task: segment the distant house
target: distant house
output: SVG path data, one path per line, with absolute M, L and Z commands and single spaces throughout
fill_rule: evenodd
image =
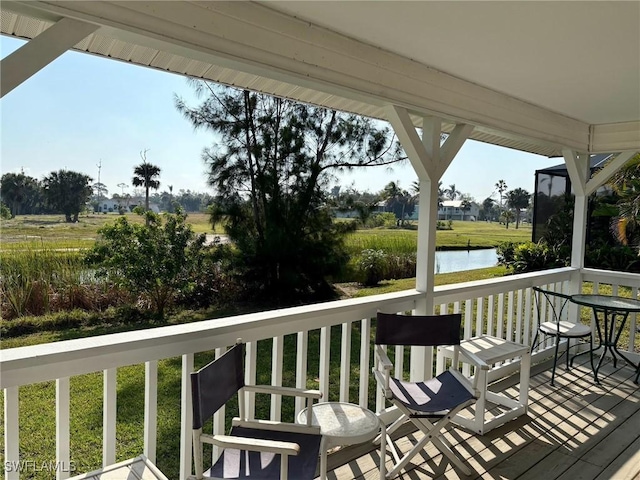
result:
M 438 220 L 460 220 L 473 221 L 477 220 L 480 211 L 480 207 L 477 203 L 473 202 L 470 203 L 469 209 L 463 211 L 462 206 L 463 200 L 444 200 L 438 210 Z
M 119 199 L 101 199 L 96 206 L 95 210 L 100 213 L 117 212 L 119 211 L 120 201 Z

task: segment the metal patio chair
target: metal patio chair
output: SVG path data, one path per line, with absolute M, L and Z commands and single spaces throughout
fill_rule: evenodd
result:
M 193 410 L 193 439 L 196 479 L 276 479 L 309 480 L 315 477 L 321 441 L 320 428 L 311 424 L 311 405 L 314 399 L 321 399 L 321 392 L 314 390 L 307 390 L 285 387 L 246 385 L 244 379 L 244 343 L 238 343 L 223 355 L 191 375 Z M 245 407 L 244 394 L 250 392 L 306 397 L 308 416 L 305 425 L 259 420 L 249 420 Z M 229 435 L 212 435 L 203 433 L 203 425 L 237 393 L 239 417 L 234 418 Z M 205 473 L 203 465 L 203 442 L 222 448 L 222 452 L 217 461 Z
M 458 365 L 460 337 L 461 315 L 408 316 L 395 314 L 378 313 L 377 318 L 374 374 L 378 385 L 382 390 L 386 398 L 402 412 L 402 416 L 387 429 L 387 443 L 394 460 L 394 465 L 387 474 L 387 478 L 394 478 L 429 441 L 456 467 L 466 475 L 470 475 L 471 471 L 453 451 L 447 440 L 442 436 L 443 430 L 458 412 L 476 402 L 479 394 L 472 383 L 453 367 L 432 379 L 421 382 L 409 382 L 390 376 L 393 365 L 389 359 L 384 347 L 392 345 L 417 346 L 433 346 L 452 345 L 454 350 L 453 365 Z M 400 457 L 397 448 L 389 436 L 408 420 L 425 434 L 404 456 Z M 483 364 L 482 360 L 474 359 Z
M 538 337 L 543 334 L 554 338 L 555 347 L 551 381 L 551 385 L 555 386 L 554 382 L 560 344 L 562 339 L 567 339 L 566 356 L 566 365 L 567 371 L 573 364 L 573 360 L 580 355 L 589 353 L 592 371 L 596 372 L 593 360 L 593 337 L 591 327 L 578 322 L 573 323 L 563 319 L 565 309 L 570 301 L 570 296 L 562 293 L 544 289 L 534 285 L 533 289 L 535 293 L 538 322 L 538 327 L 532 345 L 532 350 L 536 349 Z M 589 350 L 575 355 L 569 360 L 569 351 L 572 346 L 571 339 L 580 339 L 589 337 Z M 543 322 L 545 318 L 545 313 L 549 313 L 548 320 Z M 579 346 L 577 342 L 574 346 Z

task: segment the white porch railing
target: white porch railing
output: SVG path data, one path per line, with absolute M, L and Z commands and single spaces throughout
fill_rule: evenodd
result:
M 283 383 L 284 341 L 294 341 L 296 350 L 295 386 L 306 388 L 310 371 L 318 373 L 318 384 L 326 399 L 355 402 L 380 412 L 384 407 L 383 399 L 371 391 L 371 320 L 377 311 L 398 312 L 411 310 L 424 294 L 414 291 L 401 292 L 211 320 L 201 322 L 9 349 L 0 352 L 0 386 L 4 389 L 5 476 L 9 480 L 20 477 L 14 466 L 20 463 L 19 440 L 19 388 L 25 385 L 56 380 L 56 459 L 59 465 L 70 465 L 70 377 L 102 371 L 104 376 L 103 413 L 103 465 L 116 462 L 116 411 L 117 393 L 116 372 L 119 367 L 145 364 L 144 405 L 144 454 L 155 461 L 157 436 L 158 360 L 173 357 L 182 357 L 180 455 L 180 479 L 191 473 L 191 417 L 189 375 L 194 367 L 194 354 L 202 351 L 217 355 L 239 338 L 247 342 L 246 375 L 248 382 L 254 382 L 257 374 L 257 341 L 271 341 L 271 382 L 277 386 Z M 531 343 L 536 327 L 531 291 L 531 286 L 544 285 L 565 289 L 575 269 L 564 268 L 482 281 L 438 287 L 435 291 L 436 313 L 449 310 L 463 313 L 465 338 L 485 333 L 524 343 Z M 584 272 L 584 280 L 595 282 L 595 289 L 607 283 L 615 288 L 630 287 L 634 296 L 638 296 L 638 275 L 588 270 Z M 275 420 L 280 418 L 282 410 L 281 398 L 272 397 L 268 415 Z M 225 429 L 224 414 L 214 419 L 214 430 L 219 433 Z M 330 375 L 332 358 L 336 361 L 340 359 L 339 378 Z M 397 375 L 410 371 L 410 365 L 396 360 Z M 255 399 L 253 395 L 246 398 L 255 413 Z M 426 355 L 432 360 L 426 371 L 434 372 L 433 355 Z M 57 478 L 68 478 L 68 472 L 58 470 Z M 405 356 L 400 348 L 394 352 L 399 361 Z M 542 348 L 533 354 L 534 359 L 545 355 Z M 318 342 L 318 348 L 310 348 L 310 339 Z M 518 365 L 504 365 L 504 373 Z M 332 346 L 340 345 L 339 352 L 332 353 Z M 634 316 L 631 320 L 634 330 L 637 322 Z M 634 351 L 632 339 L 627 350 Z M 296 413 L 303 407 L 295 404 Z

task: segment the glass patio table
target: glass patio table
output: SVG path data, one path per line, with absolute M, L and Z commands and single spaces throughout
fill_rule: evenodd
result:
M 640 363 L 637 365 L 617 349 L 617 344 L 630 313 L 640 312 L 640 300 L 624 297 L 596 294 L 577 294 L 570 297 L 571 302 L 579 305 L 592 308 L 596 321 L 596 328 L 600 345 L 591 351 L 603 348 L 601 356 L 595 368 L 594 375 L 596 383 L 599 383 L 597 376 L 600 367 L 608 350 L 611 354 L 615 368 L 617 365 L 617 357 L 623 359 L 637 371 L 635 380 L 636 384 L 640 375 Z

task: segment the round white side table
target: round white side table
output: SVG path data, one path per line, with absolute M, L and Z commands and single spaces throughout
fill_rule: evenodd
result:
M 321 446 L 320 469 L 320 480 L 326 480 L 327 470 L 327 451 L 338 446 L 345 446 L 358 444 L 373 440 L 380 434 L 381 441 L 380 446 L 380 478 L 385 479 L 386 428 L 383 422 L 371 411 L 358 405 L 341 402 L 321 402 L 312 406 L 312 424 L 319 426 L 323 437 Z M 300 424 L 306 424 L 306 408 L 299 412 L 296 421 Z

